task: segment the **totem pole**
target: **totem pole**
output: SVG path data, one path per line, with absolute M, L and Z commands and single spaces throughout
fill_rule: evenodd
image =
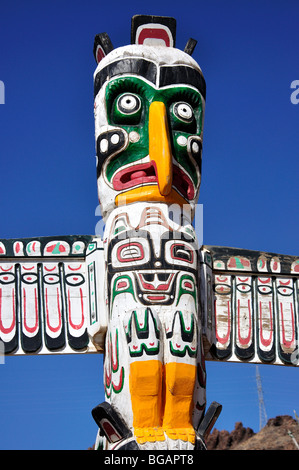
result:
M 114 49 L 108 35 L 104 33 L 95 36 L 94 53 L 97 65 L 94 75 L 94 105 L 98 195 L 105 226 L 103 238 L 89 235 L 0 240 L 0 340 L 7 354 L 36 354 L 103 353 L 105 402 L 95 406 L 91 413 L 99 427 L 95 448 L 107 450 L 205 450 L 205 440 L 221 410 L 221 405 L 213 401 L 206 412 L 206 383 L 205 360 L 288 365 L 298 365 L 299 258 L 286 255 L 199 244 L 192 224 L 199 195 L 205 98 L 205 83 L 201 69 L 191 56 L 197 41 L 190 39 L 183 51 L 175 48 L 176 23 L 174 18 L 136 15 L 132 18 L 131 45 Z
M 95 130 L 97 158 L 98 193 L 103 216 L 106 222 L 104 241 L 106 273 L 106 302 L 108 310 L 108 326 L 105 349 L 104 378 L 105 393 L 113 410 L 120 415 L 133 435 L 134 445 L 139 448 L 173 449 L 178 448 L 193 449 L 195 444 L 195 430 L 200 422 L 205 408 L 205 374 L 199 317 L 198 246 L 195 233 L 191 223 L 200 188 L 202 143 L 205 97 L 205 82 L 200 68 L 190 55 L 194 42 L 189 41 L 185 52 L 174 48 L 175 38 L 175 20 L 171 18 L 137 16 L 132 19 L 132 44 L 114 50 L 106 33 L 95 37 L 94 55 L 98 63 L 94 76 L 95 114 Z

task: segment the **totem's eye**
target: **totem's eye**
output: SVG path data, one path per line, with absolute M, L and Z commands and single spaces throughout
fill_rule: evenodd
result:
M 171 252 L 172 258 L 178 260 L 185 261 L 189 263 L 193 263 L 193 251 L 191 251 L 189 247 L 183 244 L 173 244 L 171 248 Z
M 131 93 L 123 93 L 115 100 L 113 112 L 113 119 L 115 123 L 123 124 L 138 124 L 140 120 L 141 112 L 141 100 L 139 96 L 135 94 Z
M 1 273 L 0 276 L 0 284 L 7 284 L 15 282 L 15 275 L 11 273 Z
M 177 265 L 186 266 L 196 269 L 197 263 L 196 253 L 193 247 L 186 242 L 178 242 L 168 241 L 165 245 L 165 258 L 168 263 Z
M 130 114 L 135 113 L 140 109 L 141 105 L 140 98 L 136 95 L 127 93 L 122 95 L 118 98 L 117 105 L 119 111 L 124 114 Z
M 149 262 L 149 248 L 148 241 L 143 239 L 131 238 L 129 241 L 125 240 L 116 243 L 112 250 L 111 255 L 112 267 L 125 268 L 129 266 L 145 264 Z
M 24 273 L 21 278 L 23 283 L 30 284 L 37 283 L 38 279 L 38 278 L 37 274 L 33 273 Z
M 246 283 L 237 283 L 236 285 L 236 289 L 240 292 L 245 294 L 246 293 L 250 292 L 251 290 L 251 285 Z
M 120 246 L 117 251 L 117 256 L 119 261 L 123 262 L 123 263 L 136 261 L 141 260 L 144 258 L 144 253 L 142 244 L 138 243 L 127 243 L 127 244 Z
M 43 279 L 46 284 L 58 284 L 60 282 L 60 278 L 58 274 L 47 274 L 43 276 Z
M 68 285 L 74 286 L 78 286 L 84 283 L 85 281 L 84 276 L 81 274 L 80 273 L 74 274 L 70 273 L 72 274 L 68 274 L 65 276 L 65 280 Z
M 224 284 L 215 284 L 214 287 L 215 292 L 220 295 L 226 295 L 230 294 L 232 290 L 230 285 Z
M 259 285 L 257 286 L 258 292 L 262 295 L 267 295 L 271 294 L 273 290 L 271 286 L 267 285 Z
M 277 285 L 277 291 L 280 295 L 287 296 L 291 296 L 293 293 L 293 288 L 288 286 L 283 285 L 279 285 L 278 287 Z
M 188 104 L 184 102 L 178 102 L 173 105 L 173 112 L 176 117 L 177 118 L 185 123 L 190 123 L 193 121 L 194 117 L 194 113 L 192 107 Z

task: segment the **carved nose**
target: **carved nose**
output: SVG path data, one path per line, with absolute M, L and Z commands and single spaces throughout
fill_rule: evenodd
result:
M 172 184 L 172 154 L 170 137 L 167 118 L 166 108 L 163 102 L 155 101 L 151 103 L 149 110 L 149 156 L 151 161 L 154 162 L 157 174 L 159 191 L 161 195 L 166 196 L 171 192 Z

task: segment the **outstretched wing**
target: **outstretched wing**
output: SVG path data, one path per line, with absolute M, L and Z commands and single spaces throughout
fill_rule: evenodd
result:
M 299 257 L 283 255 L 232 248 L 212 246 L 202 246 L 201 257 L 202 262 L 201 275 L 202 288 L 204 297 L 202 303 L 204 335 L 208 338 L 209 352 L 207 359 L 214 360 L 265 363 L 271 364 L 298 365 L 298 327 Z
M 102 240 L 88 236 L 51 237 L 16 240 L 0 240 L 0 342 L 6 354 L 42 354 L 55 353 L 94 352 L 101 350 L 103 337 L 106 327 L 106 315 L 104 306 L 103 286 L 104 264 Z M 97 347 L 91 342 L 92 337 Z

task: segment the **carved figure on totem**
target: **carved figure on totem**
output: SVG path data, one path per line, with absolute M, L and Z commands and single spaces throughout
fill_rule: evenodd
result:
M 205 408 L 205 374 L 199 317 L 198 248 L 195 232 L 191 223 L 200 188 L 202 143 L 205 97 L 205 82 L 200 68 L 189 54 L 175 48 L 175 20 L 168 18 L 136 16 L 132 22 L 132 45 L 113 49 L 106 35 L 97 35 L 94 50 L 98 65 L 94 74 L 95 106 L 95 131 L 97 154 L 97 174 L 99 199 L 106 226 L 104 236 L 105 260 L 107 268 L 106 287 L 108 315 L 108 329 L 105 348 L 104 381 L 106 398 L 132 431 L 139 448 L 179 448 L 192 449 L 195 444 L 195 432 Z
M 199 194 L 205 97 L 205 83 L 200 67 L 191 56 L 196 42 L 190 38 L 183 52 L 175 47 L 175 19 L 140 15 L 132 18 L 132 44 L 114 49 L 106 32 L 95 37 L 94 54 L 98 64 L 94 76 L 94 103 L 98 193 L 105 226 L 103 239 L 97 235 L 86 235 L 0 240 L 0 345 L 6 354 L 61 354 L 104 353 L 104 377 L 105 401 L 91 411 L 99 428 L 95 449 L 173 450 L 206 449 L 205 440 L 221 410 L 221 405 L 213 401 L 206 411 L 206 383 L 205 360 L 298 366 L 299 257 L 243 249 L 199 244 L 192 223 Z

